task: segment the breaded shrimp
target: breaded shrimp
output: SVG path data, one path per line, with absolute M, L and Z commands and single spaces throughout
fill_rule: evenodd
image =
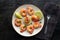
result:
M 22 24 L 20 27 L 20 31 L 21 33 L 25 31 L 26 29 L 25 25 Z
M 27 9 L 27 11 L 30 16 L 34 14 L 34 11 L 32 7 L 28 6 Z
M 39 22 L 34 22 L 33 26 L 35 27 L 33 28 L 38 28 L 42 26 Z
M 20 12 L 23 17 L 27 16 L 27 10 L 23 8 L 23 9 L 20 10 Z
M 33 22 L 39 21 L 39 19 L 36 15 L 32 15 L 32 21 L 35 21 Z
M 31 35 L 33 33 L 34 29 L 33 25 L 29 25 L 28 27 L 27 25 L 27 30 Z
M 14 22 L 14 23 L 18 28 L 21 24 L 21 20 L 17 18 L 16 18 Z
M 24 20 L 25 24 L 29 24 L 30 20 L 30 18 L 26 16 L 25 18 L 24 16 Z

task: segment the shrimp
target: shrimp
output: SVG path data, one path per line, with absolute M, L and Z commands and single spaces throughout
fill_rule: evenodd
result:
M 29 17 L 25 16 L 27 17 L 24 17 L 24 21 L 27 25 L 30 21 Z
M 25 25 L 22 24 L 20 27 L 21 30 L 20 31 L 21 33 L 25 31 L 26 31 L 26 29 Z
M 23 8 L 23 9 L 20 10 L 20 12 L 23 17 L 27 16 L 27 10 Z
M 34 12 L 33 8 L 28 6 L 27 9 L 27 11 L 29 15 L 33 15 L 34 13 Z
M 21 20 L 17 18 L 16 18 L 14 22 L 14 23 L 18 28 L 21 24 Z
M 31 35 L 33 33 L 34 29 L 33 25 L 29 25 L 28 27 L 27 25 L 27 30 Z
M 33 22 L 39 21 L 39 19 L 36 15 L 32 15 L 32 21 L 35 21 Z
M 35 27 L 33 28 L 38 28 L 42 26 L 39 22 L 34 22 L 33 26 Z

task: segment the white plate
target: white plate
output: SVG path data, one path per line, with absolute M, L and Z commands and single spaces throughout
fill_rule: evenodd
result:
M 14 29 L 18 34 L 26 37 L 30 37 L 35 35 L 39 33 L 42 29 L 44 24 L 44 14 L 42 20 L 41 19 L 42 24 L 42 27 L 37 29 L 34 29 L 34 32 L 31 34 L 30 34 L 26 31 L 22 33 L 20 32 L 20 28 L 15 26 L 14 23 L 15 18 L 15 14 L 16 12 L 20 12 L 21 7 L 22 8 L 26 8 L 28 5 L 32 7 L 35 11 L 39 11 L 43 14 L 39 8 L 31 4 L 24 4 L 26 5 L 19 6 L 15 11 L 13 14 L 12 19 L 12 25 Z

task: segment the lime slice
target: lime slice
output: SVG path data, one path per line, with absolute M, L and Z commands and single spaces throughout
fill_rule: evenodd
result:
M 39 19 L 42 19 L 43 16 L 41 11 L 37 11 L 36 10 L 35 15 L 39 17 Z
M 16 17 L 21 19 L 23 17 L 19 14 L 21 13 L 16 12 L 15 15 Z

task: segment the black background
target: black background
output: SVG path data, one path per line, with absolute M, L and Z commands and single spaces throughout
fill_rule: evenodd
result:
M 41 7 L 42 9 L 47 2 L 50 3 L 48 2 L 53 2 L 57 4 L 58 5 L 60 5 L 60 0 L 0 0 L 0 40 L 39 40 L 41 39 L 33 38 L 34 37 L 29 38 L 25 38 L 16 33 L 12 27 L 11 22 L 11 17 L 16 8 L 21 5 L 24 4 L 30 3 Z M 60 40 L 60 19 L 59 19 L 55 30 L 52 36 L 51 40 Z

